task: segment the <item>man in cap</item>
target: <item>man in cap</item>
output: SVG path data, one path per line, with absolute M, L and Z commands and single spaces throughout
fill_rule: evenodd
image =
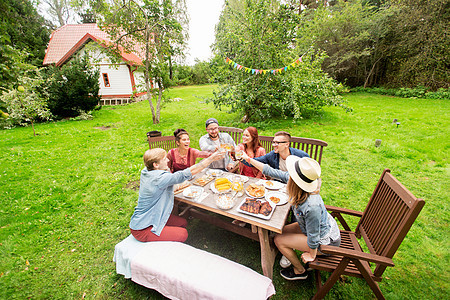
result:
M 223 133 L 219 132 L 219 126 L 218 121 L 214 118 L 210 118 L 205 122 L 207 134 L 201 137 L 199 141 L 199 146 L 202 151 L 208 151 L 213 152 L 220 148 L 221 144 L 230 144 L 234 148 L 237 146 L 231 136 L 227 133 Z M 228 153 L 224 159 L 216 161 L 210 164 L 209 168 L 219 169 L 226 170 L 231 170 L 235 166 L 235 162 L 232 159 Z

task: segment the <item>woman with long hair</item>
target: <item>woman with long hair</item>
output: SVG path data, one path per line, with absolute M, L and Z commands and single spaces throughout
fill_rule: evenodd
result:
M 320 195 L 317 191 L 319 186 L 319 178 L 321 174 L 321 169 L 318 162 L 308 157 L 301 158 L 293 155 L 289 155 L 286 160 L 289 177 L 287 184 L 287 191 L 295 218 L 297 222 L 292 223 L 284 226 L 281 234 L 275 236 L 274 241 L 283 256 L 279 263 L 283 268 L 280 273 L 282 277 L 288 280 L 293 280 L 306 279 L 308 276 L 308 269 L 307 264 L 315 259 L 316 255 L 323 255 L 320 251 L 320 246 L 324 245 L 339 246 L 341 242 L 339 229 L 335 220 L 327 211 Z M 301 258 L 306 266 L 302 265 L 294 249 L 298 250 L 302 252 Z
M 236 151 L 244 151 L 249 158 L 253 158 L 262 156 L 266 154 L 265 149 L 261 145 L 259 141 L 258 130 L 254 127 L 249 127 L 244 130 L 242 138 L 243 142 L 236 147 Z M 239 166 L 240 174 L 250 177 L 263 178 L 264 176 L 261 171 L 254 167 L 250 167 L 240 162 Z
M 206 158 L 211 155 L 211 152 L 205 151 L 201 151 L 194 148 L 190 148 L 190 138 L 188 132 L 181 128 L 174 131 L 175 141 L 178 147 L 172 149 L 168 152 L 167 157 L 169 161 L 168 165 L 172 173 L 185 169 L 195 164 L 197 157 Z

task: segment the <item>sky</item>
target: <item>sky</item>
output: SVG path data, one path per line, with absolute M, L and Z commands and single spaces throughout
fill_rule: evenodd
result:
M 211 56 L 211 52 L 210 45 L 214 43 L 215 27 L 219 20 L 219 17 L 225 0 L 185 0 L 190 18 L 189 27 L 189 36 L 188 47 L 190 48 L 186 60 L 186 64 L 193 66 L 195 58 L 197 58 L 202 61 L 208 60 Z

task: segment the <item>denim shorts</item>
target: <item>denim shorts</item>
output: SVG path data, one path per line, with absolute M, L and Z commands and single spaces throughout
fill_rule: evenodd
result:
M 332 241 L 327 245 L 339 247 L 341 242 L 341 238 L 340 237 L 336 240 L 329 239 Z M 321 245 L 319 245 L 318 251 L 317 255 L 327 256 L 331 256 L 329 254 L 325 254 L 320 251 L 320 249 Z

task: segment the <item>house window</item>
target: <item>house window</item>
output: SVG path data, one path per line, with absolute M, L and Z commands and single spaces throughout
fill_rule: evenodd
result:
M 109 81 L 108 74 L 106 73 L 104 73 L 102 74 L 103 78 L 105 87 L 110 87 L 110 83 Z

